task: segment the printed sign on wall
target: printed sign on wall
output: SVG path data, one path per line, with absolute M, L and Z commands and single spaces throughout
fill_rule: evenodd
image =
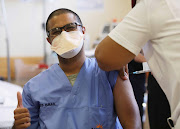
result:
M 86 11 L 97 10 L 103 10 L 104 8 L 104 0 L 77 0 L 77 6 L 78 10 Z

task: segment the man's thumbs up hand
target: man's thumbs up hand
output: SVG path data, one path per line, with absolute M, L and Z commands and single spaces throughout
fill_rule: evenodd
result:
M 13 129 L 15 128 L 16 129 L 24 129 L 30 126 L 31 125 L 30 120 L 31 122 L 30 118 L 30 114 L 28 109 L 23 107 L 22 98 L 22 96 L 20 92 L 17 92 L 17 97 L 18 103 L 17 107 L 14 111 L 14 117 L 15 121 L 14 124 Z

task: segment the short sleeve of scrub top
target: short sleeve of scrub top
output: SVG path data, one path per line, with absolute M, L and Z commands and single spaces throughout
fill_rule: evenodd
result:
M 23 101 L 23 106 L 29 109 L 30 115 L 31 113 L 31 119 L 32 117 L 31 122 L 31 126 L 26 129 L 34 129 L 38 128 L 39 124 L 38 126 L 38 121 L 39 115 L 38 117 L 39 111 L 36 105 L 33 101 L 31 96 L 30 95 L 30 91 L 28 86 L 24 86 L 22 95 Z M 28 84 L 29 83 L 25 84 L 28 85 Z
M 122 21 L 110 32 L 108 36 L 113 40 L 131 52 L 136 55 L 139 53 L 142 47 L 150 38 L 150 30 L 148 11 L 148 4 L 146 0 L 141 0 L 140 2 L 136 4 L 136 5 Z
M 119 72 L 117 71 L 111 71 L 106 73 L 107 75 L 108 80 L 112 89 L 112 91 L 116 83 L 118 75 Z

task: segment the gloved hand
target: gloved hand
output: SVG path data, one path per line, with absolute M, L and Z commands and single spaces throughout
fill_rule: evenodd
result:
M 126 80 L 129 78 L 128 69 L 128 64 L 124 66 L 122 66 L 124 67 L 119 70 L 119 74 L 121 78 L 121 79 Z

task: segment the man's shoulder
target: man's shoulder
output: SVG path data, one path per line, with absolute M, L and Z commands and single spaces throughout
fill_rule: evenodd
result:
M 89 58 L 87 56 L 86 60 L 86 64 L 88 64 L 88 66 L 94 67 L 98 67 L 99 69 L 99 66 L 98 66 L 96 58 L 93 57 Z
M 101 70 L 99 66 L 98 65 L 96 58 L 87 58 L 86 61 L 86 68 L 88 69 L 92 69 L 90 70 L 95 71 L 99 73 L 99 71 L 104 71 L 102 70 Z

